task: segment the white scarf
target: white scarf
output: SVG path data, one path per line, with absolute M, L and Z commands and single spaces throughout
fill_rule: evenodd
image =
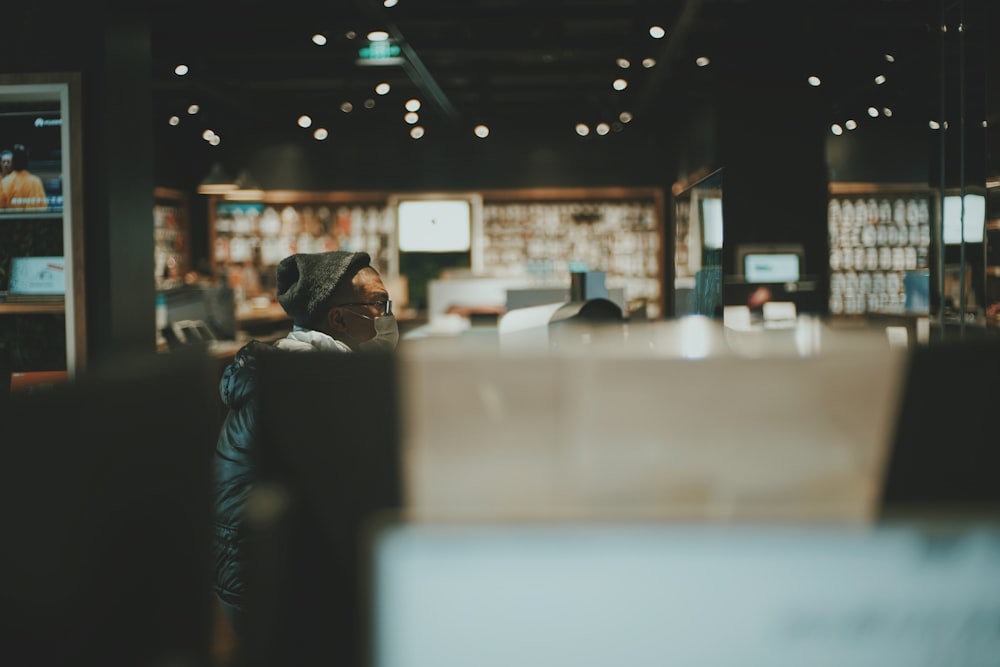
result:
M 324 333 L 313 330 L 294 328 L 286 337 L 276 342 L 275 346 L 282 350 L 295 351 L 319 351 L 352 352 L 351 348 L 344 343 L 335 339 Z

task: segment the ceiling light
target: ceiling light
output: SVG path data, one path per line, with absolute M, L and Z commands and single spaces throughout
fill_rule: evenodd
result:
M 892 109 L 888 107 L 884 107 L 886 108 L 883 108 L 882 113 L 885 117 L 891 117 L 893 114 Z
M 488 136 L 490 132 L 489 128 L 484 124 L 480 124 L 475 126 L 473 131 L 476 136 L 480 138 L 484 138 Z
M 208 173 L 199 184 L 197 191 L 200 194 L 220 194 L 231 191 L 236 190 L 238 186 L 235 181 L 228 173 L 220 162 L 216 162 L 211 165 Z
M 398 0 L 383 0 L 383 6 L 387 8 L 391 8 L 397 5 L 398 4 Z
M 840 125 L 835 123 L 831 127 L 831 131 L 833 135 L 839 136 L 843 134 L 843 129 Z
M 345 101 L 339 107 L 342 112 L 346 113 L 350 113 L 353 109 L 353 104 L 349 101 Z
M 579 123 L 575 126 L 575 130 L 578 135 L 582 137 L 589 135 L 590 131 L 589 126 L 583 123 Z
M 853 130 L 857 128 L 857 123 L 854 119 L 849 119 L 844 124 L 845 128 L 849 130 Z
M 650 69 L 656 66 L 656 59 L 649 57 L 642 59 L 642 66 L 646 69 Z
M 384 41 L 388 40 L 389 36 L 388 32 L 381 30 L 376 30 L 369 32 L 366 36 L 369 41 L 375 42 Z
M 174 73 L 179 76 L 183 76 L 189 73 L 189 67 L 185 64 L 178 64 L 174 69 Z
M 213 130 L 209 129 L 205 129 L 202 133 L 202 135 L 201 135 L 204 140 L 209 141 L 214 135 L 215 137 L 215 133 Z
M 703 67 L 707 66 L 711 62 L 709 58 L 705 56 L 700 56 L 695 60 L 697 67 Z
M 213 146 L 218 146 L 221 142 L 221 137 L 215 133 L 208 141 L 209 144 Z
M 327 44 L 327 37 L 321 33 L 317 33 L 312 36 L 311 41 L 317 45 L 322 46 Z
M 172 126 L 177 126 L 180 122 L 180 118 L 175 115 L 171 115 L 168 120 L 168 124 Z
M 389 93 L 391 89 L 390 83 L 385 82 L 381 82 L 375 86 L 375 92 L 379 95 L 385 95 Z
M 884 75 L 880 74 L 875 77 L 874 81 L 877 85 L 881 85 L 885 83 L 886 82 L 886 78 Z
M 665 35 L 665 29 L 658 25 L 654 25 L 649 28 L 649 35 L 655 39 L 662 39 Z
M 628 69 L 631 65 L 630 61 L 626 58 L 622 57 L 616 58 L 616 63 L 620 68 L 624 69 Z
M 884 57 L 887 62 L 891 63 L 895 62 L 895 57 L 892 55 L 887 53 L 883 55 L 885 56 Z
M 420 126 L 416 126 L 410 129 L 409 136 L 414 139 L 421 139 L 424 135 L 424 128 Z
M 622 111 L 619 115 L 619 120 L 623 123 L 627 124 L 633 119 L 633 115 L 627 111 Z
M 327 139 L 329 135 L 328 129 L 320 127 L 314 130 L 313 135 L 314 139 L 321 141 Z
M 309 115 L 303 114 L 297 119 L 297 123 L 300 127 L 305 128 L 310 127 L 312 123 L 312 119 Z
M 602 122 L 597 125 L 595 129 L 598 135 L 604 136 L 608 134 L 610 130 L 610 126 L 606 123 Z
M 879 111 L 876 107 L 872 106 L 868 107 L 867 112 L 870 117 L 874 118 L 878 117 L 879 113 Z
M 807 78 L 808 85 L 815 87 L 819 87 L 822 83 L 822 82 L 819 76 L 813 75 Z
M 627 80 L 622 78 L 618 78 L 613 81 L 612 86 L 616 91 L 621 91 L 627 88 L 628 84 Z
M 931 120 L 930 122 L 929 120 L 929 125 L 930 129 L 935 130 L 939 130 L 941 126 L 939 122 L 935 120 Z
M 190 104 L 187 109 L 187 113 L 190 115 L 194 115 L 198 113 L 199 113 L 200 109 L 199 105 L 195 104 Z
M 409 112 L 404 115 L 404 121 L 408 124 L 415 124 L 419 119 L 419 115 L 415 112 Z
M 375 100 L 371 98 L 367 98 L 369 99 L 364 100 L 363 105 L 366 109 L 373 109 L 375 106 Z
M 404 106 L 407 111 L 416 112 L 421 108 L 421 101 L 415 98 L 411 98 L 405 102 Z

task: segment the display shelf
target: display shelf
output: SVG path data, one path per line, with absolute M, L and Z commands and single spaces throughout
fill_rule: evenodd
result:
M 935 193 L 925 186 L 875 183 L 853 184 L 831 184 L 827 213 L 830 281 L 829 310 L 831 315 L 927 315 L 929 311 L 931 232 L 937 207 Z
M 0 314 L 38 314 L 61 313 L 65 311 L 65 303 L 61 301 L 57 302 L 6 302 L 0 303 Z
M 16 257 L 62 256 L 65 275 L 65 297 L 60 301 L 48 297 L 32 299 L 30 293 L 0 303 L 0 343 L 8 349 L 14 371 L 29 377 L 41 372 L 73 378 L 86 365 L 86 317 L 82 215 L 81 95 L 79 73 L 0 74 L 0 126 L 11 145 L 20 144 L 26 149 L 28 170 L 42 181 L 45 211 L 20 208 L 0 208 L 0 289 L 7 290 L 10 284 L 11 261 Z
M 663 272 L 662 261 L 662 192 L 656 188 L 577 188 L 559 189 L 490 190 L 460 195 L 482 197 L 482 232 L 475 253 L 481 253 L 482 260 L 472 263 L 468 270 L 484 275 L 524 277 L 539 285 L 569 285 L 571 271 L 594 270 L 605 271 L 607 288 L 623 287 L 629 301 L 642 302 L 651 318 L 661 314 Z M 264 196 L 250 202 L 213 194 L 208 200 L 213 267 L 217 275 L 224 275 L 242 300 L 265 296 L 273 298 L 273 270 L 280 259 L 292 253 L 344 249 L 369 252 L 376 267 L 391 281 L 401 277 L 394 201 L 424 196 L 418 193 L 356 192 L 316 193 L 266 190 Z
M 184 284 L 184 277 L 191 267 L 190 237 L 187 196 L 182 192 L 157 186 L 154 190 L 154 277 L 157 291 L 161 291 L 176 288 Z

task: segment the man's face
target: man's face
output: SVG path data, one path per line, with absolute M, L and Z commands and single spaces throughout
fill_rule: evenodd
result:
M 9 173 L 12 169 L 12 156 L 0 156 L 0 170 L 3 173 Z
M 374 304 L 387 301 L 389 297 L 387 290 L 377 272 L 369 268 L 365 268 L 358 272 L 352 280 L 356 297 L 351 301 L 352 305 L 343 305 L 341 313 L 346 342 L 353 347 L 358 343 L 372 339 L 375 335 L 374 318 L 385 314 L 383 307 Z

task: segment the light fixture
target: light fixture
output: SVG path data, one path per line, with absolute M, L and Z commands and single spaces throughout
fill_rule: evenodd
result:
M 236 187 L 225 192 L 225 199 L 245 201 L 256 201 L 261 199 L 264 194 L 263 190 L 258 182 L 252 176 L 246 168 L 240 170 L 234 182 Z
M 198 194 L 223 194 L 235 190 L 239 187 L 235 181 L 228 173 L 220 162 L 214 162 L 209 171 L 197 188 Z

